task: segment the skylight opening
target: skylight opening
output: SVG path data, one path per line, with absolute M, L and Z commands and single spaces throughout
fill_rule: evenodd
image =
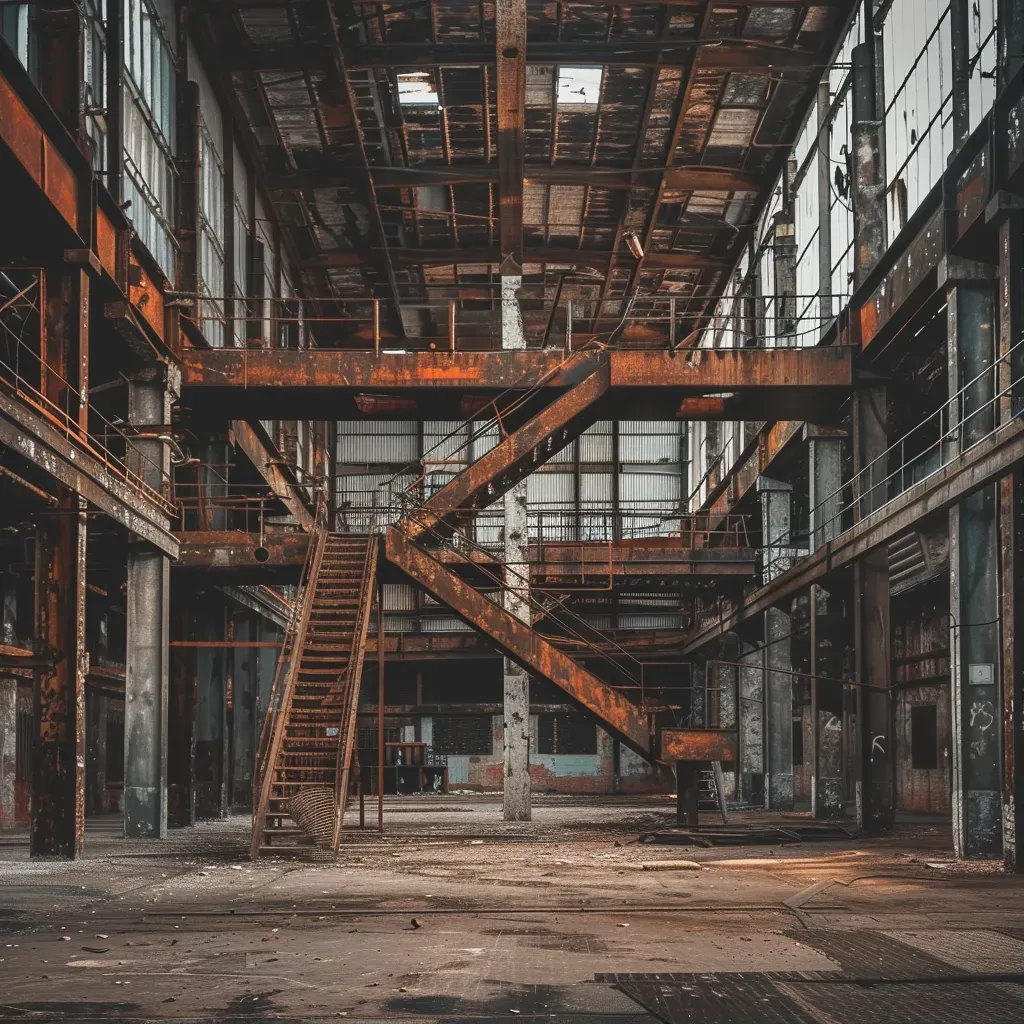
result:
M 603 75 L 603 67 L 572 67 L 560 66 L 558 72 L 557 92 L 556 97 L 557 105 L 561 107 L 570 107 L 597 106 Z
M 431 106 L 440 107 L 437 89 L 429 73 L 421 72 L 399 73 L 397 77 L 400 104 L 404 106 Z

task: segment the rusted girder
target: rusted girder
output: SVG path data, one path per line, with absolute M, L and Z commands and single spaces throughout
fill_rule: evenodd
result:
M 458 512 L 490 505 L 538 466 L 542 464 L 573 440 L 598 418 L 598 403 L 609 391 L 610 377 L 607 363 L 601 363 L 578 384 L 546 406 L 537 414 L 460 473 L 426 502 L 426 506 L 407 527 L 408 534 L 415 539 L 427 531 L 449 532 Z
M 580 378 L 569 377 L 561 350 L 462 352 L 406 352 L 377 356 L 371 351 L 314 349 L 310 350 L 262 350 L 220 349 L 184 352 L 183 387 L 187 401 L 214 403 L 221 412 L 287 418 L 324 414 L 334 418 L 364 415 L 354 406 L 357 395 L 400 396 L 416 399 L 417 405 L 388 412 L 388 418 L 446 418 L 466 418 L 460 411 L 462 399 L 486 399 L 509 389 L 539 387 L 557 394 Z M 608 353 L 611 398 L 622 418 L 672 418 L 684 398 L 729 391 L 743 398 L 743 419 L 800 418 L 828 420 L 852 388 L 852 355 L 848 349 L 818 347 L 803 349 L 759 349 L 699 350 L 673 358 L 663 350 L 621 350 Z M 596 352 L 574 355 L 573 369 L 598 365 Z
M 584 64 L 631 68 L 662 67 L 688 67 L 699 52 L 702 67 L 714 70 L 763 71 L 774 68 L 807 68 L 823 58 L 816 51 L 755 40 L 631 40 L 571 42 L 527 42 L 525 8 L 523 3 L 522 30 L 517 32 L 516 22 L 503 30 L 501 4 L 498 5 L 497 56 L 499 75 L 504 51 L 515 49 L 518 56 L 504 59 L 521 62 L 525 73 L 525 65 Z M 494 48 L 463 42 L 453 46 L 425 43 L 390 43 L 352 48 L 345 61 L 352 70 L 394 67 L 478 67 L 495 65 Z M 324 70 L 330 57 L 322 46 L 310 45 L 257 46 L 223 55 L 230 71 L 271 71 L 290 72 Z
M 88 664 L 85 633 L 86 532 L 85 502 L 70 490 L 61 487 L 59 506 L 52 512 L 40 513 L 36 536 L 35 599 L 36 655 L 49 665 L 37 670 L 34 710 L 35 739 L 32 754 L 32 799 L 30 847 L 32 856 L 76 858 L 81 854 L 84 837 L 85 792 L 85 680 Z
M 252 426 L 244 420 L 233 420 L 232 425 L 232 432 L 235 444 L 246 456 L 274 493 L 286 507 L 301 528 L 307 533 L 312 530 L 313 517 L 301 499 L 294 483 L 287 478 L 281 467 L 279 458 L 275 457 L 268 449 Z
M 763 177 L 747 171 L 725 167 L 695 165 L 664 168 L 637 168 L 625 171 L 597 167 L 569 168 L 525 164 L 523 171 L 525 182 L 549 185 L 574 185 L 585 184 L 598 188 L 621 190 L 630 188 L 637 182 L 656 181 L 663 177 L 667 188 L 677 191 L 758 192 L 764 184 Z M 424 185 L 490 184 L 498 181 L 497 167 L 480 165 L 472 166 L 440 164 L 370 168 L 376 188 L 405 188 Z M 351 171 L 342 165 L 334 169 L 329 163 L 323 166 L 268 177 L 267 188 L 273 191 L 298 191 L 310 189 L 352 189 Z
M 447 249 L 409 248 L 389 248 L 388 257 L 395 268 L 465 264 L 501 264 L 506 256 L 503 246 L 477 246 Z M 546 246 L 523 247 L 521 242 L 517 250 L 525 263 L 572 265 L 604 269 L 613 257 L 629 266 L 632 259 L 628 253 L 615 254 L 610 250 L 600 250 Z M 653 269 L 680 270 L 729 270 L 730 262 L 695 253 L 677 252 L 651 252 L 644 257 L 644 266 Z M 302 262 L 303 268 L 310 270 L 358 267 L 373 263 L 379 253 L 375 250 L 337 250 L 324 252 Z M 516 203 L 510 202 L 506 206 L 513 210 Z
M 527 25 L 526 0 L 496 0 L 495 9 L 496 24 L 494 50 L 484 55 L 488 63 L 492 53 L 496 55 L 496 114 L 498 131 L 497 150 L 498 157 L 500 262 L 507 267 L 506 260 L 513 265 L 509 273 L 519 273 L 523 260 L 523 192 Z
M 170 520 L 164 509 L 159 509 L 145 495 L 95 457 L 67 439 L 63 433 L 18 401 L 0 393 L 0 443 L 43 469 L 55 479 L 86 499 L 132 533 L 148 541 L 172 558 L 178 555 L 177 541 L 170 532 Z
M 630 538 L 617 541 L 559 541 L 530 546 L 531 579 L 538 584 L 571 588 L 600 586 L 610 579 L 617 583 L 630 578 L 675 579 L 696 576 L 750 576 L 755 572 L 757 555 L 751 547 L 696 547 L 677 536 Z M 274 533 L 263 536 L 262 545 L 268 556 L 261 563 L 254 554 L 261 545 L 259 535 L 236 531 L 192 531 L 175 534 L 180 544 L 180 557 L 174 569 L 203 571 L 233 581 L 297 577 L 305 559 L 309 541 L 305 533 Z M 466 560 L 492 569 L 499 560 L 480 551 L 469 552 L 457 561 L 441 549 L 436 556 L 461 574 L 472 571 Z
M 386 533 L 385 553 L 389 561 L 475 628 L 486 634 L 510 658 L 527 670 L 546 679 L 564 691 L 575 702 L 598 717 L 605 728 L 643 756 L 650 757 L 650 737 L 645 714 L 635 705 L 560 651 L 530 627 L 487 598 L 415 544 L 397 528 L 391 526 Z
M 309 546 L 309 534 L 302 532 L 281 533 L 275 532 L 261 536 L 240 531 L 224 531 L 214 530 L 182 532 L 175 535 L 180 545 L 180 557 L 173 568 L 199 570 L 228 577 L 235 582 L 248 577 L 265 580 L 270 576 L 296 577 L 303 564 Z
M 661 760 L 667 762 L 687 761 L 728 762 L 735 760 L 738 748 L 736 729 L 665 729 L 659 733 L 659 752 Z

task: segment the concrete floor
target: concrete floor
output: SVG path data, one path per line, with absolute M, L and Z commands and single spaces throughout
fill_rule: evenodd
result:
M 25 834 L 0 833 L 0 1020 L 351 1020 L 506 1021 L 512 1018 L 570 1022 L 781 1021 L 829 1023 L 1024 1021 L 1024 884 L 992 864 L 952 865 L 948 824 L 916 820 L 883 840 L 699 849 L 643 843 L 638 837 L 672 823 L 671 799 L 537 797 L 533 823 L 505 824 L 497 801 L 476 797 L 389 798 L 385 810 L 386 834 L 351 832 L 337 864 L 247 861 L 248 817 L 173 832 L 166 842 L 120 839 L 118 819 L 90 819 L 85 858 L 75 863 L 28 861 Z M 644 864 L 684 859 L 699 862 L 700 870 L 648 870 Z

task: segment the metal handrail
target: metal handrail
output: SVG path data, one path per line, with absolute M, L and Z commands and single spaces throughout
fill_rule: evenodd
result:
M 365 640 L 373 601 L 371 578 L 375 569 L 379 542 L 376 531 L 376 522 L 371 523 L 359 592 L 362 597 L 358 609 L 346 671 L 345 695 L 349 699 L 341 701 L 343 714 L 348 710 L 349 720 L 345 729 L 340 727 L 345 723 L 339 723 L 339 741 L 335 772 L 335 820 L 332 846 L 335 852 L 338 850 L 344 813 L 348 797 L 349 767 L 351 763 L 358 707 L 358 693 L 361 681 L 361 670 L 362 658 L 358 656 L 360 645 L 365 651 Z
M 255 758 L 253 777 L 253 828 L 251 852 L 253 860 L 258 857 L 261 832 L 273 781 L 271 767 L 275 761 L 282 737 L 277 727 L 283 710 L 287 708 L 297 674 L 316 585 L 316 581 L 328 534 L 328 517 L 326 489 L 318 486 L 315 509 L 314 526 L 298 590 L 287 625 L 271 688 L 267 711 L 261 730 Z
M 1024 358 L 1024 340 L 1020 340 L 988 367 L 965 384 L 939 408 L 917 424 L 851 478 L 816 504 L 808 513 L 805 523 L 787 530 L 763 543 L 763 579 L 767 583 L 813 552 L 818 545 L 814 536 L 837 536 L 858 520 L 879 512 L 910 487 L 930 477 L 992 436 L 1007 420 L 1000 424 L 1000 408 L 1023 398 L 1019 393 L 1024 382 L 1024 372 L 1000 387 L 1000 379 L 1013 375 L 1015 362 Z M 966 428 L 970 421 L 985 417 L 976 432 Z M 977 395 L 978 387 L 989 388 L 992 392 L 987 397 Z M 1020 411 L 1007 410 L 1012 418 L 1021 416 Z M 991 375 L 991 385 L 984 380 Z

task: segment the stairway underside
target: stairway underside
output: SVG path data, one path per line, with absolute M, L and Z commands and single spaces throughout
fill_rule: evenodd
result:
M 599 718 L 610 732 L 644 757 L 651 757 L 651 739 L 646 715 L 642 710 L 606 683 L 560 651 L 532 628 L 493 602 L 414 542 L 398 527 L 389 527 L 386 534 L 385 549 L 387 559 L 477 629 L 489 637 L 500 650 L 529 671 L 548 680 L 561 689 L 576 703 Z

